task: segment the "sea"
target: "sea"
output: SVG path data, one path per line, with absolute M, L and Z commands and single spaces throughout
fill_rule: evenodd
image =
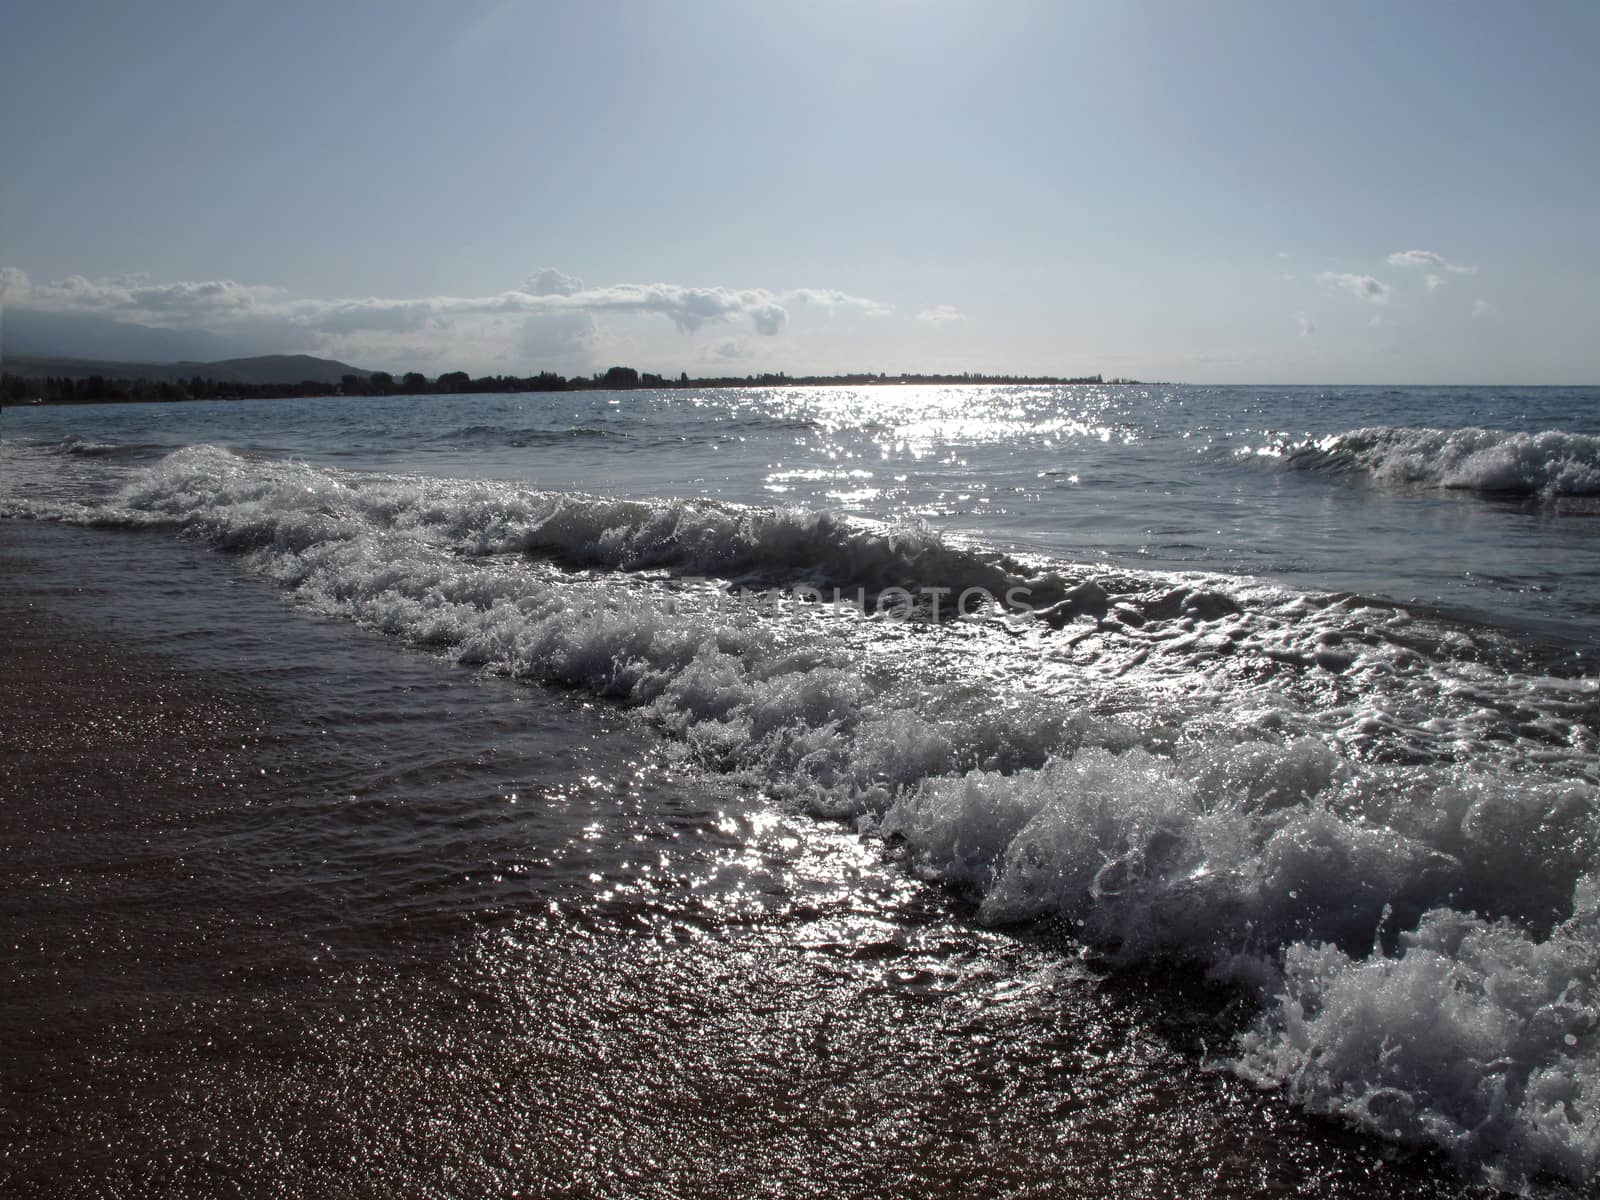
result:
M 7 408 L 0 416 L 0 545 L 10 614 L 36 653 L 4 734 L 0 978 L 0 1191 L 45 1195 L 1394 1195 L 1596 1195 L 1600 1157 L 1600 389 L 970 385 L 546 393 Z

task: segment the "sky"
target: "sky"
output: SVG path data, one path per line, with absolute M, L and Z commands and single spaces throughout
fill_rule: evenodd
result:
M 1022 372 L 1231 383 L 1600 384 L 1600 102 L 1592 82 L 1600 3 L 1574 3 L 993 0 L 657 0 L 92 4 L 11 5 L 0 61 L 0 280 L 5 309 L 207 332 L 249 352 L 310 352 L 391 371 L 585 374 L 615 364 L 689 375 L 879 371 Z

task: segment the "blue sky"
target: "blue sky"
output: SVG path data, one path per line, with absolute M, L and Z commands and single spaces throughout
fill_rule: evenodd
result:
M 373 368 L 573 373 L 619 363 L 690 374 L 780 370 L 1008 370 L 1226 382 L 1600 383 L 1600 106 L 1591 83 L 1600 5 L 1585 3 L 957 3 L 941 0 L 304 4 L 14 5 L 0 57 L 0 256 L 9 307 L 208 330 L 255 349 L 320 352 Z

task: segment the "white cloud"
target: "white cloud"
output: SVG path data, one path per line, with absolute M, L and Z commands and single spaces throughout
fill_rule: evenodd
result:
M 935 324 L 940 324 L 967 320 L 965 315 L 951 305 L 941 304 L 923 311 L 917 314 L 917 320 Z
M 825 289 L 801 288 L 784 293 L 783 299 L 789 302 L 802 305 L 812 305 L 833 310 L 851 310 L 870 317 L 885 317 L 893 312 L 892 306 L 868 299 L 852 296 L 837 290 Z
M 123 276 L 94 280 L 78 275 L 43 284 L 32 284 L 21 270 L 0 267 L 9 294 L 14 287 L 19 294 L 12 300 L 32 308 L 60 312 L 76 312 L 138 320 L 153 324 L 174 323 L 206 317 L 214 319 L 240 315 L 282 300 L 280 289 L 245 285 L 229 280 L 151 285 L 144 282 L 145 276 Z
M 1493 314 L 1495 310 L 1493 305 L 1482 297 L 1474 300 L 1471 310 L 1471 316 L 1474 318 L 1480 318 Z
M 12 267 L 0 267 L 0 303 L 19 303 L 25 300 L 32 289 L 28 276 L 22 270 Z
M 1430 269 L 1433 273 L 1428 276 L 1430 289 L 1438 286 L 1444 281 L 1438 272 L 1445 272 L 1470 275 L 1477 273 L 1478 267 L 1451 263 L 1438 253 L 1425 250 L 1396 251 L 1388 256 L 1387 261 L 1391 266 Z
M 1317 275 L 1317 279 L 1322 283 L 1340 288 L 1363 300 L 1376 305 L 1384 305 L 1388 303 L 1391 290 L 1388 285 L 1371 276 L 1349 273 L 1324 272 Z
M 491 309 L 501 306 L 518 311 L 583 311 L 595 313 L 644 313 L 665 316 L 685 332 L 695 332 L 705 324 L 747 317 L 756 331 L 764 336 L 777 335 L 788 321 L 787 303 L 850 309 L 869 315 L 882 315 L 890 310 L 878 302 L 833 291 L 803 288 L 779 293 L 760 288 L 692 287 L 662 283 L 649 284 L 622 284 L 538 294 L 521 291 L 477 301 L 450 301 L 459 305 L 484 305 Z M 578 282 L 563 276 L 562 287 Z
M 92 280 L 80 275 L 45 284 L 32 284 L 21 269 L 0 267 L 0 296 L 31 308 L 70 314 L 89 314 L 167 328 L 195 328 L 226 333 L 277 349 L 325 349 L 338 345 L 358 354 L 365 344 L 380 350 L 404 335 L 410 344 L 466 345 L 498 333 L 501 342 L 571 361 L 597 342 L 595 318 L 610 314 L 666 317 L 682 332 L 693 334 L 708 325 L 745 320 L 760 337 L 776 337 L 788 324 L 790 307 L 809 307 L 876 317 L 892 310 L 876 301 L 835 290 L 805 288 L 777 291 L 761 288 L 695 287 L 664 283 L 586 287 L 583 281 L 551 267 L 540 269 L 519 288 L 486 296 L 437 296 L 414 298 L 293 299 L 280 288 L 248 285 L 228 280 L 149 285 L 141 276 Z
M 581 280 L 565 274 L 554 268 L 546 267 L 535 273 L 523 286 L 521 290 L 533 295 L 570 295 L 582 291 L 583 285 Z
M 753 309 L 750 314 L 757 332 L 765 336 L 772 336 L 780 332 L 787 320 L 787 311 L 777 304 L 766 304 Z
M 1299 337 L 1308 337 L 1316 332 L 1316 326 L 1304 311 L 1294 314 Z

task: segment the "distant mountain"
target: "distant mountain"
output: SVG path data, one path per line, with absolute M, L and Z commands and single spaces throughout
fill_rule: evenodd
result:
M 222 382 L 257 384 L 293 384 L 309 381 L 331 385 L 338 384 L 344 375 L 352 374 L 365 379 L 371 372 L 338 361 L 303 355 L 272 355 L 219 360 L 152 363 L 6 353 L 2 365 L 5 373 L 27 378 L 59 377 L 82 378 L 99 375 L 109 380 L 179 381 L 197 376 Z
M 168 329 L 86 315 L 45 312 L 7 305 L 0 323 L 0 351 L 7 355 L 92 359 L 140 363 L 169 363 L 179 360 L 213 360 L 247 355 L 256 348 L 206 331 Z
M 353 374 L 363 379 L 368 378 L 372 372 L 338 361 L 306 355 L 265 355 L 230 359 L 207 363 L 180 363 L 174 365 L 193 369 L 188 374 L 207 375 L 207 370 L 223 370 L 230 373 L 229 377 L 241 382 L 265 384 L 313 381 L 330 384 L 338 384 L 344 375 Z M 223 378 L 219 375 L 210 378 Z

